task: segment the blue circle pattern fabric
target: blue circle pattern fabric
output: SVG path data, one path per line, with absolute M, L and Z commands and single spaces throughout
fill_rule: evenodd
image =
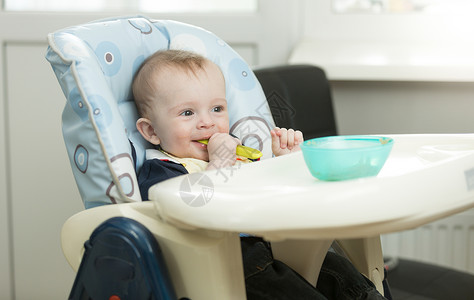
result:
M 260 149 L 263 153 L 263 158 L 271 157 L 271 140 L 269 131 L 275 125 L 261 87 L 252 71 L 244 60 L 225 42 L 210 32 L 198 27 L 170 20 L 153 20 L 138 16 L 102 20 L 68 28 L 49 34 L 48 38 L 49 44 L 46 57 L 51 64 L 67 100 L 62 117 L 63 134 L 74 175 L 86 208 L 115 203 L 141 201 L 136 178 L 136 173 L 144 162 L 146 149 L 152 147 L 138 133 L 135 124 L 138 117 L 131 89 L 133 76 L 146 57 L 161 49 L 184 49 L 202 54 L 220 67 L 226 80 L 226 94 L 230 115 L 230 131 L 237 136 L 249 146 Z

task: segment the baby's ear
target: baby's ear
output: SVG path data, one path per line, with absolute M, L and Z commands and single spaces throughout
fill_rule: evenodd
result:
M 156 134 L 150 120 L 146 118 L 141 118 L 137 120 L 136 125 L 137 128 L 140 133 L 146 140 L 155 145 L 156 145 L 160 144 L 160 140 L 158 136 Z

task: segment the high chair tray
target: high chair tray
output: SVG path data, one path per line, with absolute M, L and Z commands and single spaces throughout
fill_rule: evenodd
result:
M 323 182 L 312 177 L 305 164 L 301 152 L 236 167 L 181 176 L 160 183 L 150 188 L 150 199 L 154 200 L 157 212 L 163 219 L 185 228 L 202 228 L 220 231 L 242 232 L 263 236 L 270 240 L 280 240 L 288 237 L 302 239 L 324 239 L 365 237 L 412 228 L 474 206 L 474 134 L 423 134 L 419 135 L 390 135 L 395 141 L 393 149 L 385 165 L 377 177 L 335 182 Z

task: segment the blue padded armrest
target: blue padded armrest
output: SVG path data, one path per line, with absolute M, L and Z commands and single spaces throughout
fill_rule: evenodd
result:
M 74 175 L 86 208 L 105 204 L 137 201 L 141 201 L 136 178 L 136 171 L 139 170 L 145 158 L 145 149 L 151 147 L 138 133 L 135 124 L 138 117 L 131 89 L 132 80 L 136 71 L 146 57 L 160 49 L 186 49 L 200 53 L 214 62 L 220 67 L 226 80 L 226 95 L 228 102 L 231 132 L 237 136 L 249 146 L 260 149 L 264 153 L 264 157 L 271 157 L 271 145 L 269 132 L 274 123 L 267 103 L 259 82 L 245 61 L 222 40 L 213 34 L 201 28 L 179 22 L 151 20 L 143 17 L 124 17 L 93 22 L 60 30 L 48 36 L 49 45 L 46 57 L 51 64 L 67 101 L 62 117 L 64 138 Z M 132 158 L 132 144 L 136 154 L 136 160 Z

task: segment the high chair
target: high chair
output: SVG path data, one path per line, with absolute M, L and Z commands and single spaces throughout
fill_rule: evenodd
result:
M 48 36 L 49 46 L 46 57 L 50 62 L 68 101 L 63 112 L 63 133 L 72 168 L 86 210 L 72 217 L 63 227 L 62 236 L 63 251 L 72 267 L 78 271 L 84 251 L 83 243 L 87 241 L 85 249 L 94 249 L 91 245 L 100 244 L 98 237 L 107 236 L 107 232 L 117 232 L 120 224 L 126 223 L 126 219 L 112 219 L 113 225 L 104 222 L 114 217 L 125 217 L 142 223 L 153 235 L 161 248 L 166 266 L 161 277 L 169 273 L 173 283 L 170 290 L 175 290 L 177 297 L 189 297 L 193 299 L 245 299 L 245 294 L 239 239 L 239 231 L 219 230 L 219 215 L 214 216 L 216 228 L 195 228 L 182 220 L 168 219 L 156 202 L 141 202 L 136 179 L 136 174 L 145 159 L 145 149 L 150 147 L 136 130 L 135 122 L 138 118 L 131 91 L 131 83 L 135 72 L 145 58 L 160 49 L 188 49 L 202 54 L 220 66 L 226 80 L 226 88 L 230 117 L 231 133 L 237 135 L 246 145 L 262 150 L 264 159 L 272 157 L 269 132 L 275 125 L 264 94 L 258 81 L 248 65 L 222 40 L 211 33 L 200 28 L 172 21 L 156 21 L 141 17 L 126 17 L 94 22 L 61 30 Z M 71 297 L 91 294 L 105 296 L 100 290 L 100 286 L 90 287 L 98 282 L 98 274 L 92 276 L 94 269 L 84 265 L 78 275 Z M 85 256 L 101 262 L 94 272 L 107 276 L 105 266 L 117 265 L 123 272 L 118 274 L 129 281 L 132 271 L 130 263 L 124 263 L 125 257 L 117 260 L 98 258 L 112 256 L 102 249 Z M 325 241 L 322 245 L 303 242 L 310 251 L 325 253 L 331 241 Z M 315 270 L 310 281 L 315 285 L 318 269 L 323 260 L 314 258 L 308 263 Z M 216 174 L 223 180 L 227 180 L 240 170 L 225 169 Z M 175 190 L 182 195 L 176 201 L 184 201 L 184 193 L 192 193 L 197 186 L 192 185 Z M 125 292 L 113 283 L 109 283 L 116 288 L 113 295 L 125 297 L 131 293 L 131 287 Z M 123 239 L 132 244 L 131 237 L 138 235 L 129 232 Z M 190 180 L 202 180 L 207 178 L 195 178 L 196 174 L 191 174 Z M 199 215 L 200 207 L 193 207 L 193 213 Z M 125 243 L 121 239 L 110 243 Z M 125 231 L 135 227 L 127 225 Z M 201 183 L 212 185 L 212 181 Z M 240 197 L 246 197 L 243 190 Z M 234 208 L 229 204 L 229 211 Z M 90 235 L 101 224 L 100 228 Z
M 50 62 L 68 101 L 63 113 L 63 132 L 73 171 L 86 211 L 73 217 L 64 225 L 62 240 L 65 255 L 74 269 L 78 270 L 84 250 L 83 244 L 97 226 L 113 216 L 122 216 L 137 220 L 152 232 L 160 244 L 178 297 L 191 296 L 195 299 L 245 298 L 238 232 L 220 233 L 210 230 L 191 230 L 185 225 L 163 219 L 152 202 L 141 202 L 136 176 L 145 158 L 145 149 L 151 147 L 140 135 L 134 125 L 138 117 L 131 90 L 131 85 L 134 74 L 145 58 L 160 49 L 184 49 L 198 52 L 216 63 L 221 69 L 226 80 L 226 94 L 230 116 L 231 133 L 237 136 L 249 146 L 260 149 L 263 153 L 263 159 L 271 157 L 269 131 L 274 125 L 265 97 L 253 73 L 241 57 L 222 40 L 209 32 L 197 27 L 171 21 L 155 21 L 142 17 L 126 17 L 100 21 L 69 28 L 48 35 L 49 47 L 46 57 Z M 96 293 L 90 297 L 103 297 L 100 291 L 86 285 L 95 283 L 76 283 L 84 288 L 85 293 Z M 105 272 L 104 266 L 112 265 L 112 259 L 102 261 L 100 272 Z M 113 294 L 121 297 L 130 296 L 130 292 L 117 291 Z M 231 176 L 232 170 L 221 170 L 222 176 Z M 131 269 L 121 275 L 127 277 L 136 272 Z M 120 269 L 130 268 L 130 264 L 126 262 Z
M 432 164 L 406 166 L 406 171 L 394 170 L 392 162 L 382 177 L 340 183 L 316 183 L 304 166 L 301 154 L 296 153 L 272 159 L 269 131 L 275 124 L 263 91 L 252 70 L 226 43 L 211 33 L 197 27 L 173 21 L 156 21 L 141 17 L 126 17 L 94 22 L 61 30 L 48 36 L 49 46 L 47 55 L 67 100 L 63 115 L 63 133 L 72 168 L 86 210 L 73 216 L 64 224 L 61 236 L 63 251 L 69 263 L 78 272 L 70 299 L 246 299 L 239 235 L 245 233 L 261 236 L 272 243 L 275 258 L 286 263 L 314 285 L 325 254 L 335 238 L 343 238 L 340 244 L 360 272 L 364 274 L 383 292 L 384 269 L 379 234 L 416 225 L 432 218 L 461 210 L 474 205 L 471 189 L 468 197 L 459 192 L 448 209 L 424 210 L 419 220 L 413 217 L 421 212 L 418 206 L 410 212 L 396 208 L 395 198 L 409 199 L 402 186 L 412 187 L 413 176 L 426 176 L 426 170 L 449 177 L 455 168 L 444 164 L 444 156 L 430 156 Z M 230 119 L 230 131 L 247 145 L 263 152 L 263 161 L 238 167 L 185 175 L 161 182 L 150 189 L 149 197 L 152 201 L 141 202 L 136 176 L 145 158 L 145 149 L 151 147 L 141 137 L 135 127 L 137 115 L 131 92 L 131 83 L 135 72 L 145 58 L 158 50 L 169 49 L 188 49 L 202 54 L 217 64 L 224 74 Z M 396 136 L 395 159 L 416 154 L 418 148 L 437 139 L 431 136 Z M 446 137 L 446 143 L 467 143 L 470 155 L 452 154 L 457 158 L 456 169 L 462 162 L 474 163 L 474 147 L 466 137 Z M 382 211 L 374 202 L 382 190 L 391 200 Z M 373 206 L 369 213 L 359 213 L 354 210 L 353 204 Z M 433 185 L 429 176 L 426 184 L 420 184 L 420 189 Z M 434 188 L 434 195 L 442 197 L 447 194 Z M 318 201 L 313 201 L 316 190 Z

